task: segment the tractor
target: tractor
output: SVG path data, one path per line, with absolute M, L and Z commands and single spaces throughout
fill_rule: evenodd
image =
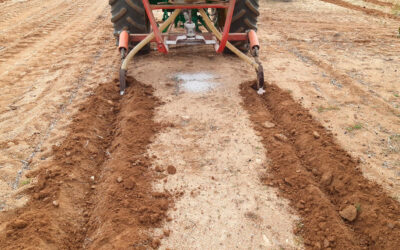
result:
M 257 74 L 257 92 L 260 94 L 264 93 L 264 79 L 263 68 L 258 56 L 260 47 L 256 33 L 257 29 L 257 19 L 259 15 L 258 6 L 258 0 L 108 0 L 111 6 L 112 22 L 114 26 L 114 34 L 122 61 L 122 65 L 119 73 L 120 83 L 120 95 L 124 94 L 126 86 L 126 76 L 129 63 L 138 52 L 145 53 L 150 52 L 150 43 L 155 43 L 158 51 L 164 53 L 168 53 L 169 47 L 180 44 L 195 45 L 213 45 L 217 53 L 234 53 L 249 64 L 254 67 Z M 157 23 L 153 10 L 162 10 L 162 23 Z M 185 32 L 180 33 L 170 32 L 172 26 L 179 27 Z M 247 56 L 249 50 L 252 57 Z

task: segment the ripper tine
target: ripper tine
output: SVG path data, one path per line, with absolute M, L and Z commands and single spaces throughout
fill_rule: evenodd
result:
M 120 89 L 120 95 L 124 95 L 125 90 L 126 86 L 126 70 L 122 69 L 121 68 L 119 73 Z

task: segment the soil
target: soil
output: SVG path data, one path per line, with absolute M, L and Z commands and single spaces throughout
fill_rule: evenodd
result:
M 394 5 L 393 3 L 389 2 L 382 1 L 376 0 L 363 0 L 363 1 L 375 4 L 382 6 L 393 7 Z
M 397 249 L 399 244 L 400 158 L 400 103 L 398 82 L 400 78 L 399 19 L 395 0 L 344 0 L 260 1 L 258 29 L 261 56 L 268 85 L 266 96 L 258 96 L 249 88 L 255 76 L 254 70 L 234 56 L 218 55 L 208 46 L 172 48 L 167 56 L 154 51 L 136 58 L 129 67 L 129 85 L 126 95 L 119 96 L 115 77 L 121 63 L 115 44 L 108 0 L 74 1 L 0 0 L 0 206 L 0 249 L 28 248 L 43 249 L 85 248 L 96 249 L 168 249 L 231 249 L 238 248 L 265 249 Z
M 159 245 L 158 240 L 145 233 L 149 227 L 159 226 L 161 221 L 166 217 L 166 211 L 170 205 L 170 194 L 161 192 L 153 192 L 151 184 L 156 175 L 149 168 L 151 160 L 146 154 L 146 147 L 156 131 L 160 130 L 161 126 L 153 121 L 154 109 L 160 104 L 152 95 L 153 89 L 129 78 L 128 83 L 133 83 L 122 100 L 118 93 L 117 81 L 100 85 L 96 91 L 82 104 L 78 107 L 79 113 L 72 117 L 67 136 L 60 146 L 53 146 L 54 159 L 36 171 L 30 172 L 27 177 L 37 179 L 37 183 L 24 191 L 33 198 L 24 207 L 1 214 L 1 221 L 8 221 L 0 237 L 0 248 L 5 249 L 11 246 L 15 248 L 28 248 L 33 245 L 41 249 L 49 249 L 54 247 L 99 249 L 149 247 Z
M 343 0 L 320 0 L 322 1 L 333 4 L 350 9 L 363 12 L 369 15 L 381 17 L 390 18 L 398 21 L 400 20 L 400 16 L 395 15 L 391 14 L 378 10 L 369 8 L 364 8 L 366 7 L 354 4 L 351 3 L 351 2 Z
M 365 178 L 358 167 L 357 160 L 348 155 L 336 142 L 333 135 L 325 130 L 323 126 L 313 119 L 309 112 L 291 98 L 289 92 L 283 91 L 274 85 L 269 85 L 267 94 L 260 98 L 251 87 L 254 83 L 250 82 L 242 85 L 241 93 L 244 98 L 244 106 L 248 111 L 254 127 L 262 137 L 262 141 L 267 150 L 267 155 L 271 159 L 270 174 L 264 177 L 264 183 L 280 188 L 282 196 L 290 200 L 292 206 L 296 208 L 302 219 L 295 231 L 302 235 L 306 246 L 315 247 L 323 246 L 341 249 L 361 249 L 365 248 L 386 249 L 396 249 L 400 244 L 398 236 L 400 232 L 400 204 L 392 198 L 387 195 L 381 187 Z M 351 222 L 342 221 L 340 214 L 342 210 L 348 210 L 348 205 L 353 205 L 354 210 L 358 212 L 356 221 Z M 268 121 L 278 125 L 272 128 L 266 128 L 263 124 Z M 284 135 L 288 140 L 276 139 L 276 134 Z

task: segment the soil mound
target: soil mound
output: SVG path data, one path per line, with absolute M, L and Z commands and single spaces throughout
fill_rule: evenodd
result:
M 386 194 L 379 185 L 364 178 L 358 166 L 358 162 L 346 153 L 335 141 L 334 136 L 315 120 L 311 116 L 309 112 L 291 98 L 290 94 L 273 85 L 269 85 L 265 95 L 260 96 L 251 88 L 252 82 L 248 82 L 241 85 L 241 93 L 244 101 L 243 105 L 248 112 L 255 128 L 258 132 L 267 150 L 267 156 L 271 161 L 269 174 L 263 178 L 264 184 L 276 186 L 281 190 L 280 195 L 290 200 L 291 204 L 302 218 L 294 231 L 303 238 L 306 246 L 312 248 L 363 249 L 367 248 L 378 249 L 397 249 L 400 244 L 400 204 Z M 275 124 L 275 126 L 265 126 L 266 122 Z M 287 140 L 281 140 L 283 135 Z

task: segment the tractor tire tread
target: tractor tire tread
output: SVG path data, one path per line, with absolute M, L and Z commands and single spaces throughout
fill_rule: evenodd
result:
M 257 20 L 260 13 L 258 9 L 259 7 L 259 0 L 236 0 L 236 2 L 231 25 L 230 32 L 235 33 L 240 33 L 249 31 L 250 29 L 257 30 Z M 247 52 L 249 49 L 249 45 L 248 41 L 236 41 L 231 43 L 243 52 Z M 224 52 L 231 53 L 229 49 L 225 49 Z
M 109 0 L 109 4 L 111 7 L 111 21 L 114 27 L 114 35 L 116 38 L 118 44 L 119 35 L 123 30 L 127 30 L 131 34 L 140 34 L 149 33 L 150 29 L 150 25 L 147 17 L 145 11 L 143 4 L 141 0 Z M 150 50 L 150 45 L 146 45 L 141 51 Z M 135 44 L 130 44 L 131 49 Z

